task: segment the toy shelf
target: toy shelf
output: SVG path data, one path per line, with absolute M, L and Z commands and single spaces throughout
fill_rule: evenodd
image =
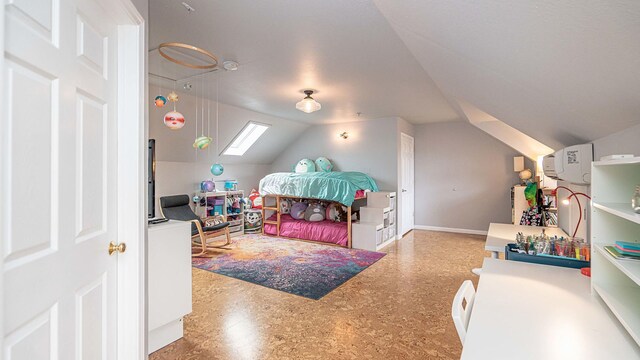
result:
M 227 207 L 228 200 L 235 197 L 240 198 L 244 198 L 244 193 L 241 189 L 237 191 L 219 191 L 202 193 L 200 197 L 206 198 L 205 212 L 208 216 L 209 211 L 207 208 L 209 203 L 209 199 L 219 198 L 222 206 L 222 213 L 220 213 L 230 224 L 229 228 L 231 237 L 239 236 L 244 234 L 244 206 L 240 204 L 240 213 L 229 213 Z

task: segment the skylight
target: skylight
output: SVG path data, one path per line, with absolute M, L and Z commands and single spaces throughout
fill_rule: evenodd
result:
M 269 127 L 270 125 L 263 124 L 254 122 L 249 122 L 224 150 L 222 154 L 227 155 L 242 156 L 257 140 Z

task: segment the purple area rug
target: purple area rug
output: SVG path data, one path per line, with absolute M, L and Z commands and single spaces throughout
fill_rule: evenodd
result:
M 373 252 L 364 250 L 352 249 L 258 235 L 245 235 L 234 239 L 232 249 L 212 258 L 194 258 L 192 262 L 194 267 L 246 281 L 274 289 L 317 300 L 321 298 L 383 257 L 385 253 Z

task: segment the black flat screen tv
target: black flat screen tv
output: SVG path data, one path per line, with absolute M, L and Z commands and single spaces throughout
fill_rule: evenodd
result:
M 147 178 L 148 184 L 148 218 L 155 218 L 155 163 L 156 165 L 155 156 L 155 139 L 149 139 L 148 144 L 148 174 Z

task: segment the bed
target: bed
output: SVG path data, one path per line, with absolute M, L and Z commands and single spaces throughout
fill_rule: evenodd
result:
M 351 207 L 354 201 L 365 198 L 365 191 L 379 191 L 377 185 L 371 177 L 361 172 L 317 172 L 313 173 L 276 173 L 268 175 L 260 181 L 260 194 L 263 198 L 263 234 L 301 240 L 313 241 L 351 248 Z M 281 199 L 312 199 L 339 203 L 347 207 L 347 222 L 335 222 L 328 220 L 317 222 L 310 222 L 303 220 L 297 220 L 286 214 L 280 214 L 280 203 Z

